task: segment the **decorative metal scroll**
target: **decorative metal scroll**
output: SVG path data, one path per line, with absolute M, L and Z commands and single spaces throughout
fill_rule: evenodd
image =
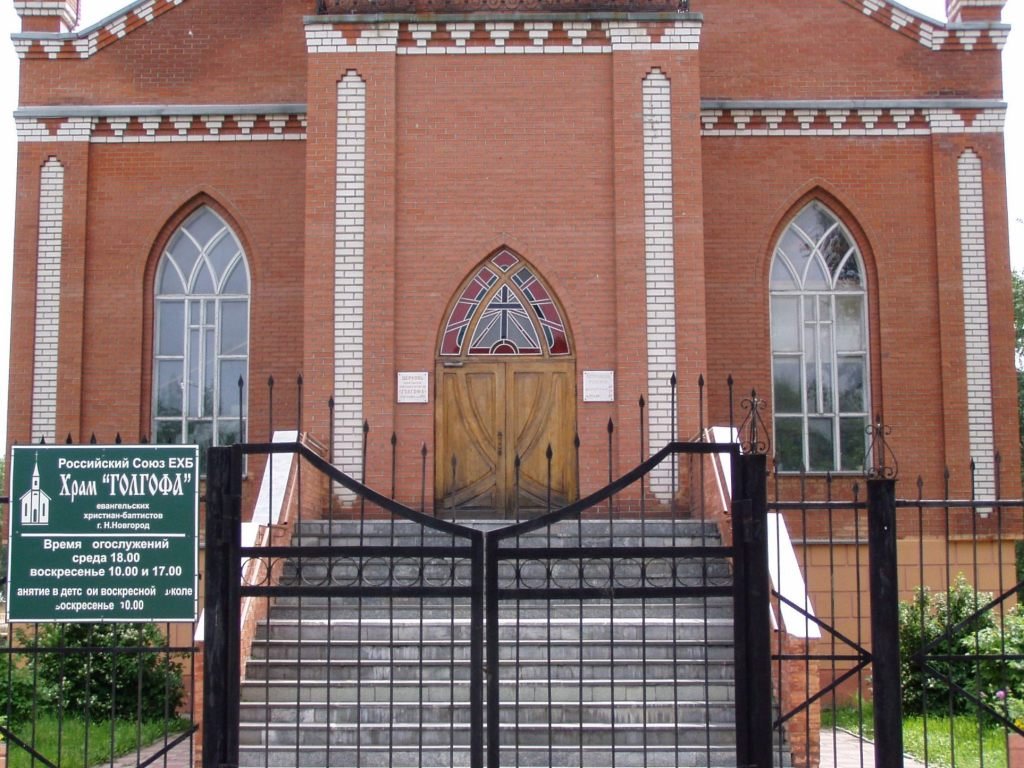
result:
M 886 438 L 892 433 L 892 427 L 884 423 L 881 414 L 875 416 L 875 422 L 866 428 L 866 433 L 868 437 L 868 447 L 865 457 L 865 476 L 871 479 L 896 479 L 898 475 L 898 462 Z
M 768 454 L 770 447 L 769 431 L 764 421 L 762 413 L 768 409 L 767 401 L 759 397 L 756 391 L 752 390 L 749 398 L 744 398 L 740 404 L 746 415 L 738 430 L 738 435 L 743 453 L 750 454 Z

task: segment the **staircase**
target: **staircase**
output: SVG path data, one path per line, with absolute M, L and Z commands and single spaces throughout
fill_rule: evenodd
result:
M 614 768 L 735 765 L 733 630 L 729 597 L 646 600 L 577 600 L 502 602 L 500 612 L 500 761 L 502 765 Z M 468 600 L 447 598 L 349 598 L 304 596 L 277 599 L 257 631 L 241 692 L 240 768 L 358 766 L 398 768 L 469 767 L 470 618 Z M 611 539 L 614 546 L 718 546 L 717 527 L 694 521 L 658 521 L 639 521 L 616 521 Z M 580 529 L 575 522 L 520 538 L 521 547 L 580 546 L 609 546 L 609 522 L 585 521 Z M 452 546 L 452 540 L 409 523 L 365 522 L 361 543 L 368 546 Z M 305 558 L 287 563 L 281 584 L 346 584 L 356 580 L 354 564 Z M 358 521 L 308 521 L 297 530 L 295 544 L 304 546 L 353 545 L 360 542 Z M 420 562 L 400 557 L 391 568 L 383 558 L 364 563 L 364 580 L 372 583 L 409 583 L 419 578 Z M 729 583 L 729 567 L 725 561 L 696 559 L 678 569 L 688 582 Z M 423 569 L 427 582 L 446 580 L 453 565 L 429 559 Z M 547 579 L 546 567 L 535 561 L 522 563 L 520 580 Z M 636 559 L 615 566 L 621 581 L 640 577 Z M 609 561 L 596 559 L 582 570 L 592 579 Z M 456 582 L 468 579 L 468 566 L 460 563 L 455 570 Z M 502 566 L 502 579 L 514 577 L 514 565 Z M 550 576 L 556 584 L 565 576 L 558 565 Z M 647 577 L 653 581 L 657 561 L 651 560 Z M 492 528 L 504 524 L 472 523 L 473 527 Z

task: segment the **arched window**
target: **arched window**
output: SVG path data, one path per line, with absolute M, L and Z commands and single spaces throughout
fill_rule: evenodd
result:
M 169 239 L 158 265 L 155 284 L 154 381 L 154 438 L 157 443 L 194 443 L 202 447 L 231 444 L 243 438 L 246 403 L 237 383 L 240 377 L 247 379 L 249 324 L 249 273 L 244 253 L 236 235 L 217 213 L 204 205 L 187 218 Z
M 531 267 L 508 248 L 501 248 L 484 263 L 465 286 L 450 313 L 441 341 L 440 354 L 446 356 L 548 355 L 554 357 L 570 355 L 567 331 L 561 313 L 550 292 Z
M 864 266 L 855 241 L 836 216 L 820 202 L 812 202 L 799 212 L 785 230 L 775 248 L 770 277 L 772 362 L 774 405 L 775 449 L 780 471 L 850 471 L 863 470 L 869 409 L 868 340 Z

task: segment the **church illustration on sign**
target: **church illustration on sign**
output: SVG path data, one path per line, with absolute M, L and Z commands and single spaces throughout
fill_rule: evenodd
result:
M 50 496 L 40 488 L 40 478 L 37 455 L 33 471 L 30 489 L 20 496 L 21 514 L 21 525 L 49 525 Z

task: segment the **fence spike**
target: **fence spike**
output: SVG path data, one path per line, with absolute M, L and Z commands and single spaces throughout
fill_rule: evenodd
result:
M 421 514 L 425 514 L 425 495 L 426 473 L 426 469 L 427 447 L 425 442 L 422 442 L 420 451 L 421 457 L 421 497 L 420 510 Z
M 735 429 L 734 408 L 734 381 L 731 372 L 727 377 L 727 392 L 729 412 L 730 440 L 732 438 L 732 433 Z
M 89 443 L 93 445 L 97 444 L 97 439 L 95 433 L 92 433 L 90 437 Z
M 65 444 L 70 445 L 74 444 L 73 443 L 72 436 L 70 432 L 68 432 L 66 437 L 65 440 Z

